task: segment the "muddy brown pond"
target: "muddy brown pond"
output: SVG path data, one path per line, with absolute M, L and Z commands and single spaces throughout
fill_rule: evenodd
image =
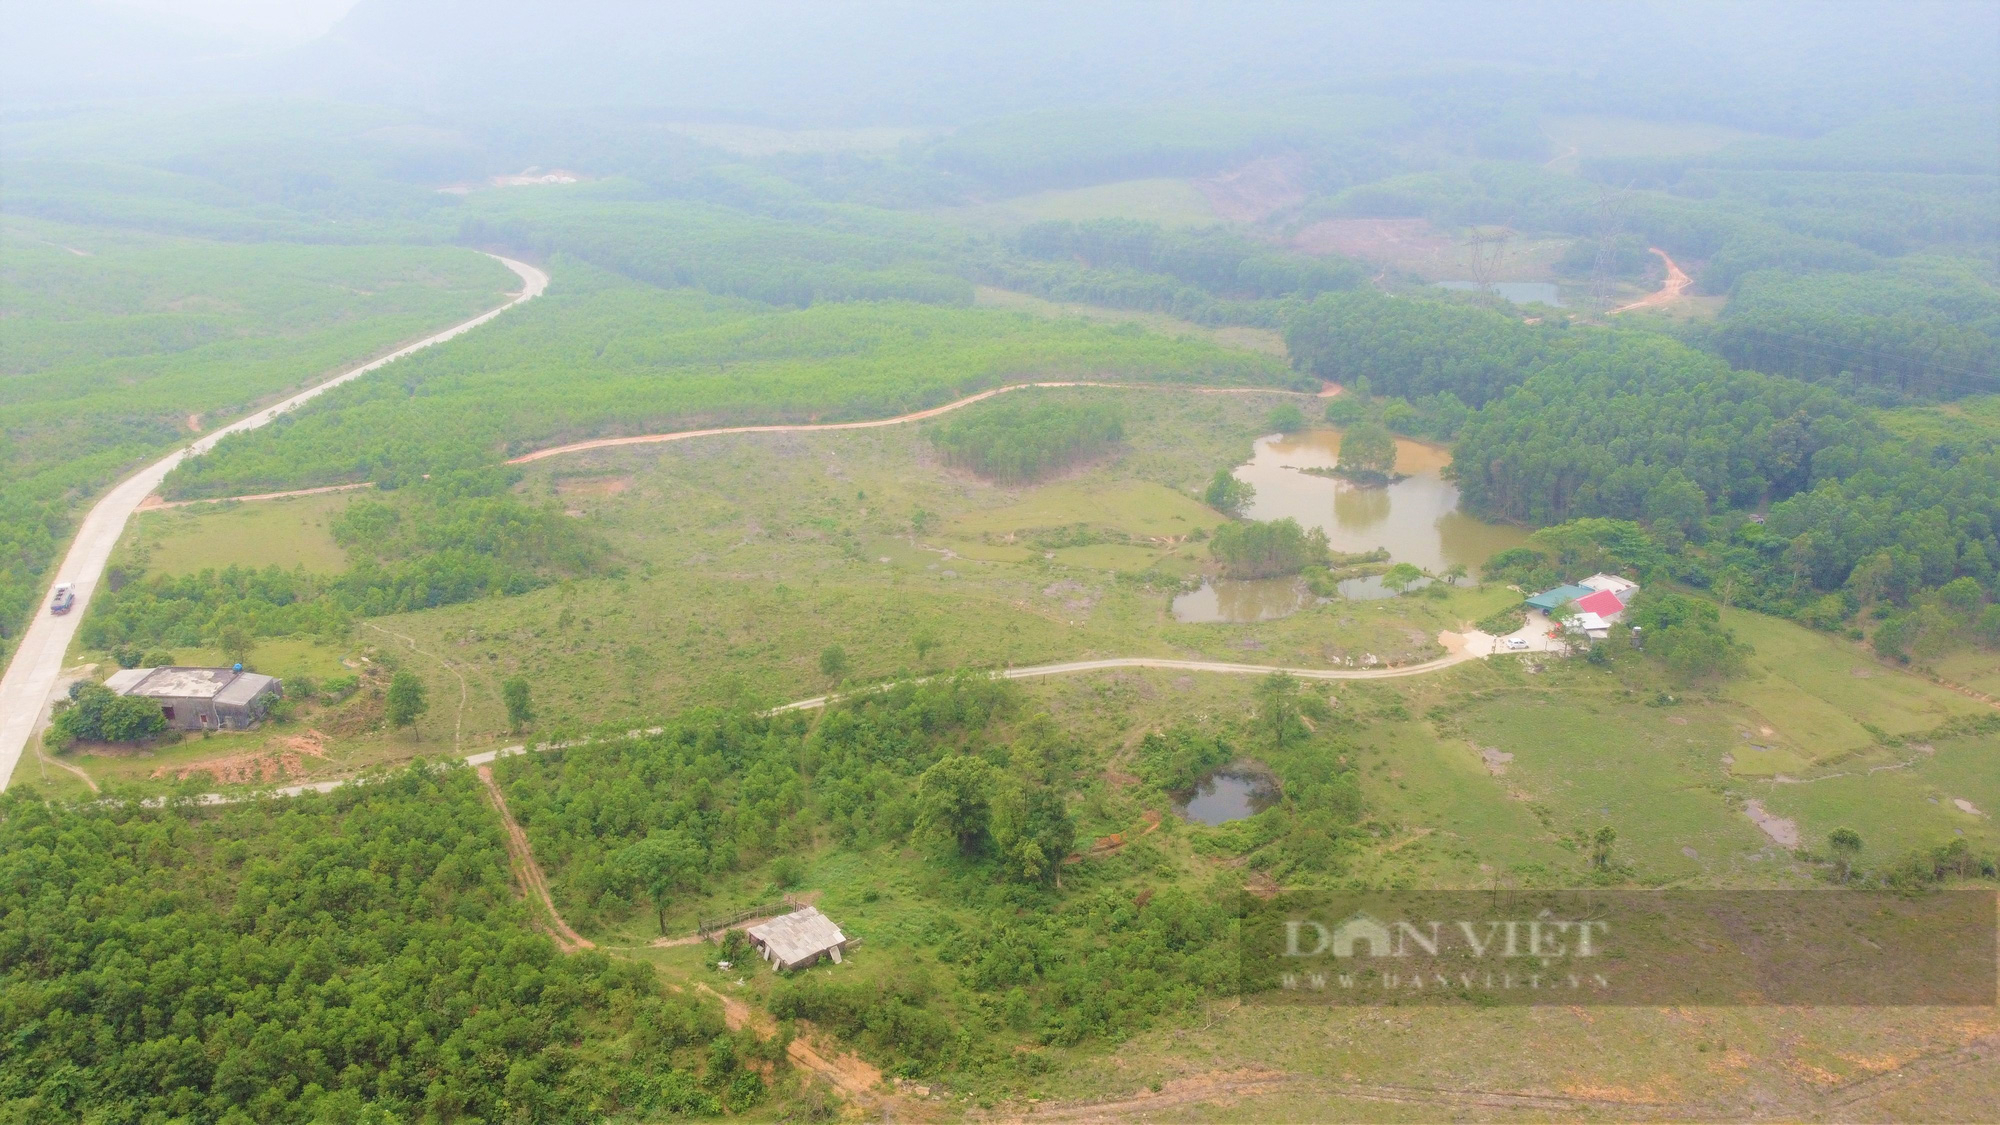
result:
M 1460 564 L 1473 574 L 1490 555 L 1526 542 L 1527 530 L 1480 520 L 1459 510 L 1459 490 L 1441 475 L 1451 456 L 1443 446 L 1397 438 L 1397 482 L 1372 487 L 1299 470 L 1337 467 L 1341 432 L 1320 428 L 1296 435 L 1270 435 L 1257 440 L 1252 461 L 1235 469 L 1234 476 L 1256 487 L 1256 497 L 1244 515 L 1262 521 L 1290 518 L 1325 531 L 1333 551 L 1356 554 L 1386 547 L 1392 558 L 1436 573 Z M 1174 599 L 1174 617 L 1185 622 L 1246 622 L 1286 616 L 1314 600 L 1296 579 L 1274 579 L 1249 582 L 1222 580 Z M 1341 595 L 1354 601 L 1393 596 L 1376 578 L 1341 583 Z

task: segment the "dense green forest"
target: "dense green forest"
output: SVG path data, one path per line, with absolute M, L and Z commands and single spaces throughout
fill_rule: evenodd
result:
M 1542 526 L 1588 516 L 1644 521 L 1690 561 L 1684 577 L 1703 585 L 1720 583 L 1731 600 L 1781 613 L 1843 619 L 1883 598 L 1904 606 L 1919 592 L 1966 576 L 1993 592 L 2000 549 L 2000 465 L 1991 438 L 1935 443 L 1902 440 L 1881 429 L 1843 388 L 1741 370 L 1670 337 L 1632 328 L 1528 326 L 1492 311 L 1357 294 L 1323 297 L 1297 316 L 1290 331 L 1296 362 L 1326 379 L 1368 372 L 1369 388 L 1416 400 L 1377 405 L 1372 412 L 1420 436 L 1434 436 L 1441 396 L 1450 395 L 1480 407 L 1456 420 L 1455 473 L 1468 507 L 1494 517 Z M 1338 404 L 1330 413 L 1351 421 L 1371 412 L 1364 404 Z
M 1002 482 L 1016 484 L 1031 481 L 1111 449 L 1124 437 L 1121 414 L 1114 406 L 1047 403 L 1028 407 L 1009 403 L 984 407 L 934 427 L 929 437 L 948 463 Z
M 565 957 L 531 928 L 528 910 L 513 896 L 501 829 L 469 770 L 415 768 L 330 794 L 223 806 L 146 807 L 123 799 L 59 805 L 17 787 L 0 799 L 2 927 L 0 1097 L 15 1120 L 309 1121 L 378 1119 L 583 1121 L 719 1111 L 731 1099 L 742 1109 L 762 1091 L 711 1080 L 709 1044 L 723 1033 L 719 1012 L 663 990 L 649 969 L 591 953 Z

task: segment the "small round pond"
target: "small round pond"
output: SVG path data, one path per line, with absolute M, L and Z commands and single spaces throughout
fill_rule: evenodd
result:
M 1187 820 L 1211 826 L 1248 818 L 1275 805 L 1280 795 L 1274 779 L 1255 766 L 1239 764 L 1223 768 L 1203 779 L 1192 793 L 1174 803 L 1176 813 Z

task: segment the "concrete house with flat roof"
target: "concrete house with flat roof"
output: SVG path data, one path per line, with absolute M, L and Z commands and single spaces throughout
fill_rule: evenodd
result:
M 282 697 L 282 681 L 273 677 L 231 668 L 154 667 L 119 670 L 106 679 L 105 686 L 120 695 L 150 698 L 159 702 L 170 730 L 244 730 L 263 718 L 272 702 Z

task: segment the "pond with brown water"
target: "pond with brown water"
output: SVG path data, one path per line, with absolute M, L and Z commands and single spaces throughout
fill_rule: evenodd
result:
M 1262 521 L 1291 517 L 1306 527 L 1323 529 L 1334 552 L 1361 553 L 1385 547 L 1393 559 L 1437 573 L 1462 564 L 1472 575 L 1489 556 L 1527 541 L 1527 529 L 1485 522 L 1459 510 L 1459 489 L 1442 475 L 1451 453 L 1444 446 L 1398 438 L 1396 471 L 1402 478 L 1384 485 L 1366 485 L 1300 470 L 1337 468 L 1341 434 L 1339 430 L 1319 429 L 1291 435 L 1270 435 L 1257 440 L 1252 460 L 1233 472 L 1257 491 L 1245 517 Z M 1294 578 L 1249 582 L 1221 580 L 1175 598 L 1174 615 L 1181 621 L 1254 621 L 1283 616 L 1313 601 Z M 1355 600 L 1394 596 L 1375 578 L 1342 582 L 1342 596 Z

